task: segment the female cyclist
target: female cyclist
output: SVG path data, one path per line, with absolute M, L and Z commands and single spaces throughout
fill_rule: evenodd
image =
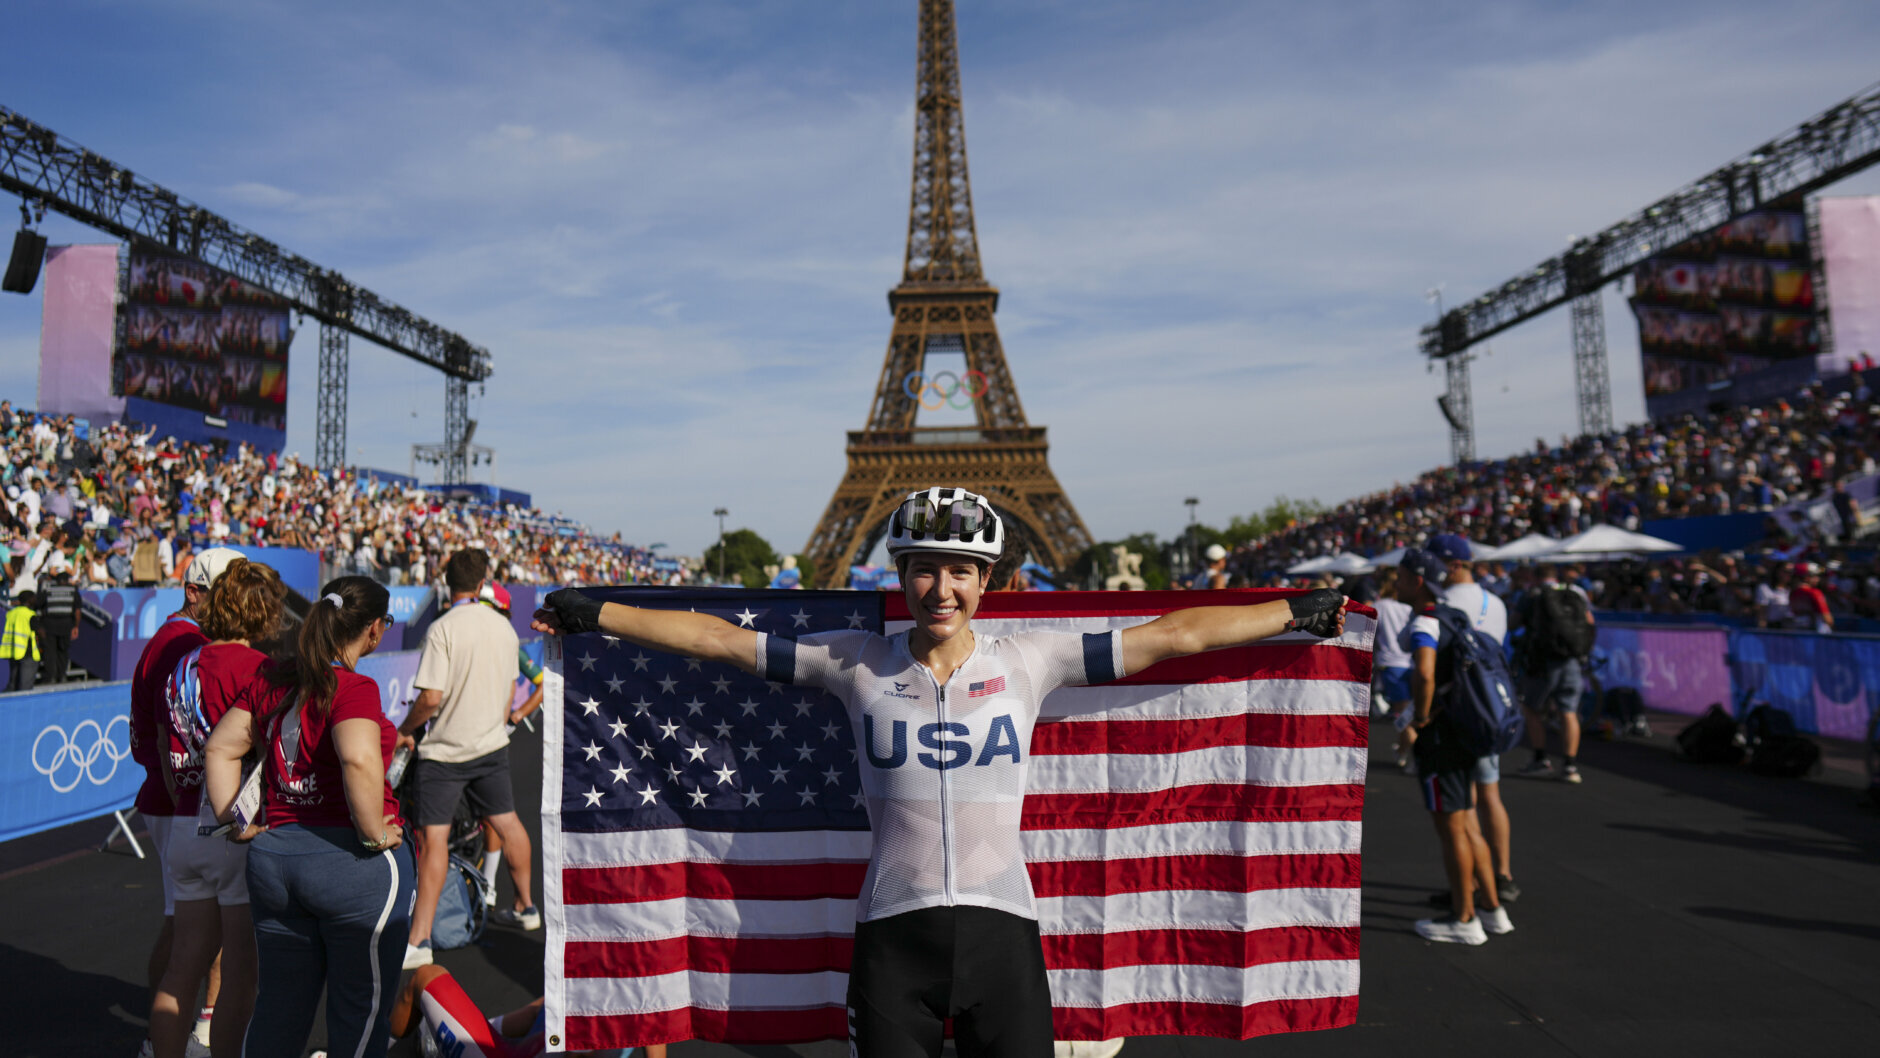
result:
M 915 628 L 893 636 L 839 630 L 794 639 L 759 633 L 707 615 L 600 603 L 570 588 L 551 593 L 535 625 L 550 634 L 601 631 L 650 648 L 723 662 L 766 679 L 823 688 L 844 702 L 856 735 L 874 848 L 860 893 L 848 997 L 851 1053 L 873 1058 L 939 1056 L 945 1019 L 951 1018 L 961 1058 L 1051 1055 L 1053 1048 L 1051 1004 L 1032 890 L 1021 851 L 1020 822 L 1031 733 L 1042 699 L 1058 686 L 1102 683 L 1142 670 L 1164 659 L 1248 643 L 1297 628 L 1324 637 L 1343 632 L 1344 598 L 1330 589 L 1252 606 L 1188 607 L 1130 629 L 1084 635 L 1036 632 L 997 638 L 976 636 L 970 624 L 1007 537 L 1002 520 L 984 497 L 955 487 L 911 493 L 889 519 L 887 551 L 898 567 Z
M 230 821 L 241 779 L 240 760 L 254 748 L 261 748 L 266 829 L 253 838 L 246 869 L 259 959 L 259 988 L 243 1051 L 254 1055 L 292 1055 L 304 1052 L 316 1007 L 325 993 L 329 1053 L 374 1058 L 385 1055 L 414 892 L 411 854 L 403 848 L 398 806 L 384 776 L 398 736 L 383 714 L 378 684 L 353 670 L 358 660 L 376 649 L 390 624 L 387 589 L 365 577 L 349 576 L 330 581 L 307 613 L 293 657 L 262 669 L 252 709 L 237 704 L 215 727 L 207 748 L 207 789 L 219 820 Z

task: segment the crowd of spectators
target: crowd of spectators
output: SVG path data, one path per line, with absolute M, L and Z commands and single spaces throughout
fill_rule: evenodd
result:
M 672 561 L 535 510 L 449 499 L 429 490 L 387 482 L 351 469 L 320 470 L 297 459 L 239 444 L 231 447 L 180 442 L 118 424 L 93 425 L 84 438 L 72 418 L 37 415 L 0 400 L 0 541 L 10 548 L 8 586 L 17 583 L 19 565 L 43 537 L 58 547 L 47 573 L 67 568 L 83 588 L 176 585 L 195 551 L 222 544 L 296 548 L 317 552 L 330 573 L 362 573 L 389 585 L 428 585 L 440 579 L 442 558 L 461 548 L 483 548 L 494 560 L 493 578 L 520 584 L 672 583 L 688 575 Z
M 1502 460 L 1438 467 L 1405 484 L 1355 499 L 1242 547 L 1230 557 L 1230 571 L 1249 582 L 1262 582 L 1306 559 L 1348 551 L 1369 555 L 1424 543 L 1435 534 L 1452 531 L 1484 544 L 1503 545 L 1533 532 L 1563 538 L 1603 523 L 1637 531 L 1647 520 L 1753 512 L 1770 516 L 1789 505 L 1828 497 L 1839 514 L 1831 529 L 1766 516 L 1762 543 L 1743 552 L 1601 565 L 1582 575 L 1600 607 L 1669 613 L 1716 612 L 1779 622 L 1778 608 L 1757 599 L 1760 585 L 1784 593 L 1790 584 L 1814 576 L 1835 612 L 1880 617 L 1880 568 L 1867 551 L 1849 548 L 1859 527 L 1857 510 L 1840 484 L 1875 471 L 1880 449 L 1880 402 L 1857 371 L 1833 387 L 1818 385 L 1769 404 L 1634 426 L 1602 436 L 1588 435 Z M 1519 575 L 1492 567 L 1491 578 Z

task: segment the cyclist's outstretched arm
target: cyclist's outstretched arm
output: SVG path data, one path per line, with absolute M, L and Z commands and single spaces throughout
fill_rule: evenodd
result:
M 550 593 L 533 616 L 532 627 L 548 634 L 571 634 L 599 631 L 648 648 L 729 664 L 748 674 L 758 674 L 756 664 L 757 633 L 710 615 L 692 612 L 647 609 L 591 599 L 574 589 L 566 588 Z
M 1135 674 L 1162 660 L 1255 642 L 1287 631 L 1302 630 L 1325 638 L 1342 634 L 1347 599 L 1334 589 L 1318 589 L 1299 596 L 1248 606 L 1205 606 L 1176 610 L 1144 624 L 1123 630 L 1122 636 L 1124 671 Z

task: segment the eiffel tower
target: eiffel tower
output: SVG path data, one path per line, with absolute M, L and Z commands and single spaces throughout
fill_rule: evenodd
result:
M 894 323 L 866 428 L 848 432 L 847 470 L 803 552 L 815 565 L 819 584 L 835 588 L 847 583 L 850 565 L 864 561 L 884 534 L 888 517 L 908 492 L 933 485 L 960 486 L 986 495 L 1007 521 L 1008 555 L 1023 552 L 1050 569 L 1066 570 L 1093 543 L 1089 532 L 1047 463 L 1046 427 L 1028 424 L 993 320 L 1000 292 L 983 278 L 972 211 L 961 106 L 953 0 L 921 0 L 918 89 L 911 202 L 903 281 L 887 295 Z M 928 353 L 964 355 L 963 388 L 982 391 L 973 402 L 973 426 L 916 426 L 921 403 L 941 395 L 909 383 L 926 369 Z

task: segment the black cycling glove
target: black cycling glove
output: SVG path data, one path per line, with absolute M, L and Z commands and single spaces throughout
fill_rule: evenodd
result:
M 563 588 L 548 594 L 543 601 L 544 606 L 554 612 L 565 634 L 578 634 L 598 631 L 603 603 L 586 596 L 573 588 Z
M 1291 597 L 1286 600 L 1293 616 L 1287 625 L 1287 631 L 1300 630 L 1321 637 L 1329 637 L 1338 634 L 1339 611 L 1344 602 L 1344 595 L 1332 589 L 1316 589 L 1299 596 Z

